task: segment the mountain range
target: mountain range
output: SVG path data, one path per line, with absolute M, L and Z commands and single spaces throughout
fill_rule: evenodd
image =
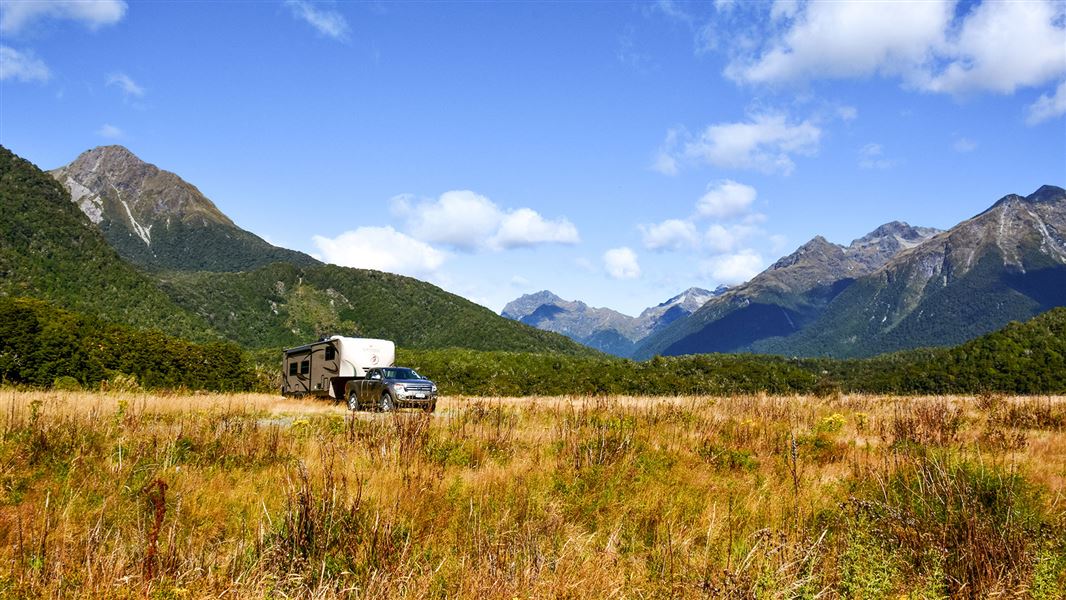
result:
M 324 265 L 304 254 L 276 247 L 235 225 L 192 185 L 139 159 L 122 146 L 105 146 L 82 154 L 72 163 L 48 174 L 0 146 L 0 295 L 36 297 L 64 308 L 143 328 L 151 328 L 196 341 L 230 340 L 252 349 L 297 345 L 333 333 L 394 339 L 400 347 L 421 348 L 466 347 L 471 349 L 596 354 L 563 336 L 502 318 L 485 308 L 419 280 L 382 272 Z
M 699 288 L 693 287 L 655 306 L 644 309 L 638 317 L 632 317 L 607 308 L 591 307 L 580 301 L 567 301 L 547 290 L 522 296 L 506 305 L 500 315 L 545 330 L 562 334 L 585 345 L 609 354 L 626 357 L 632 355 L 637 343 L 675 321 L 692 313 L 709 300 L 727 289 L 723 286 L 713 292 Z
M 0 295 L 40 297 L 62 307 L 143 328 L 154 328 L 195 341 L 230 340 L 252 349 L 294 345 L 331 333 L 384 337 L 410 348 L 466 347 L 472 349 L 587 354 L 599 351 L 634 358 L 712 352 L 751 352 L 801 356 L 860 357 L 915 347 L 953 345 L 1066 303 L 1066 190 L 1048 185 L 1027 196 L 1007 195 L 984 211 L 944 232 L 893 221 L 843 247 L 817 236 L 746 283 L 712 292 L 693 287 L 634 317 L 561 298 L 545 290 L 510 302 L 501 315 L 420 280 L 387 273 L 325 265 L 305 254 L 275 246 L 236 225 L 193 185 L 140 159 L 121 146 L 106 146 L 86 151 L 68 165 L 46 173 L 0 146 Z
M 701 306 L 665 323 L 642 329 L 619 329 L 619 320 L 593 319 L 610 309 L 589 309 L 581 302 L 562 303 L 547 290 L 515 301 L 523 310 L 505 309 L 503 315 L 562 334 L 598 349 L 638 359 L 661 355 L 752 352 L 798 356 L 862 357 L 914 347 L 954 345 L 995 330 L 1014 320 L 1024 320 L 1054 307 L 1066 305 L 1066 190 L 1047 184 L 1029 196 L 1007 195 L 983 212 L 946 231 L 891 221 L 843 247 L 818 235 L 747 282 L 711 296 Z M 630 345 L 594 346 L 605 336 L 613 336 L 623 333 Z

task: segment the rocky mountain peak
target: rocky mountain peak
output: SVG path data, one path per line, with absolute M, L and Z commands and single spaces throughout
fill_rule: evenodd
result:
M 177 220 L 201 225 L 216 224 L 233 227 L 232 221 L 195 187 L 174 174 L 142 160 L 123 146 L 112 145 L 93 148 L 81 154 L 68 165 L 54 170 L 50 173 L 70 191 L 72 199 L 93 222 L 98 224 L 105 219 L 124 222 L 147 246 L 151 246 L 151 230 L 157 220 Z
M 1061 202 L 1066 201 L 1066 189 L 1052 185 L 1044 185 L 1025 198 L 1030 202 L 1045 203 Z
M 901 221 L 893 221 L 882 225 L 863 237 L 854 240 L 845 250 L 849 257 L 861 265 L 863 269 L 871 271 L 882 266 L 902 251 L 916 246 L 926 241 L 939 233 L 938 229 L 926 227 L 915 227 Z
M 69 191 L 71 199 L 100 231 L 122 257 L 139 265 L 177 270 L 244 270 L 275 262 L 286 262 L 303 265 L 318 264 L 313 258 L 301 253 L 273 246 L 255 235 L 239 228 L 194 186 L 177 175 L 142 160 L 122 145 L 96 147 L 83 153 L 69 164 L 49 173 Z
M 565 302 L 562 298 L 548 290 L 544 290 L 537 292 L 523 295 L 507 304 L 501 313 L 502 316 L 515 320 L 519 320 L 534 313 L 537 309 L 546 304 L 558 305 Z
M 823 236 L 818 235 L 813 238 L 798 248 L 792 253 L 780 259 L 771 266 L 767 271 L 781 270 L 809 260 L 813 257 L 823 257 L 829 255 L 834 255 L 842 253 L 843 248 L 826 240 Z
M 872 244 L 881 243 L 891 240 L 905 247 L 919 243 L 938 233 L 938 229 L 925 227 L 914 227 L 905 222 L 899 221 L 893 221 L 882 225 L 863 237 L 853 240 L 849 247 L 853 249 Z

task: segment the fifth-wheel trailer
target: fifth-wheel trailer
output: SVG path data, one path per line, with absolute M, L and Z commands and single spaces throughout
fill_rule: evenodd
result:
M 349 381 L 366 377 L 367 371 L 376 368 L 393 366 L 395 359 L 395 343 L 388 340 L 331 336 L 309 344 L 284 350 L 282 394 L 286 396 L 305 396 L 326 397 L 338 400 L 345 399 L 345 386 Z

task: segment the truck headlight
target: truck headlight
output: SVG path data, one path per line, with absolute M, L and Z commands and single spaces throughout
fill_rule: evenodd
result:
M 437 386 L 434 383 L 431 387 L 431 391 L 435 394 L 438 390 Z
M 395 384 L 395 388 L 399 391 L 406 391 L 406 388 L 404 384 L 403 384 L 397 383 L 399 384 Z

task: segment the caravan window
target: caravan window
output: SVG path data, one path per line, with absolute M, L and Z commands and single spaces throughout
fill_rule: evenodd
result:
M 289 375 L 296 375 L 297 373 L 298 364 L 294 361 L 294 362 L 289 363 Z
M 329 361 L 335 359 L 336 353 L 336 349 L 332 346 L 327 346 L 325 350 L 325 360 Z
M 305 360 L 300 363 L 300 373 L 301 375 L 305 375 L 309 373 L 309 360 Z

